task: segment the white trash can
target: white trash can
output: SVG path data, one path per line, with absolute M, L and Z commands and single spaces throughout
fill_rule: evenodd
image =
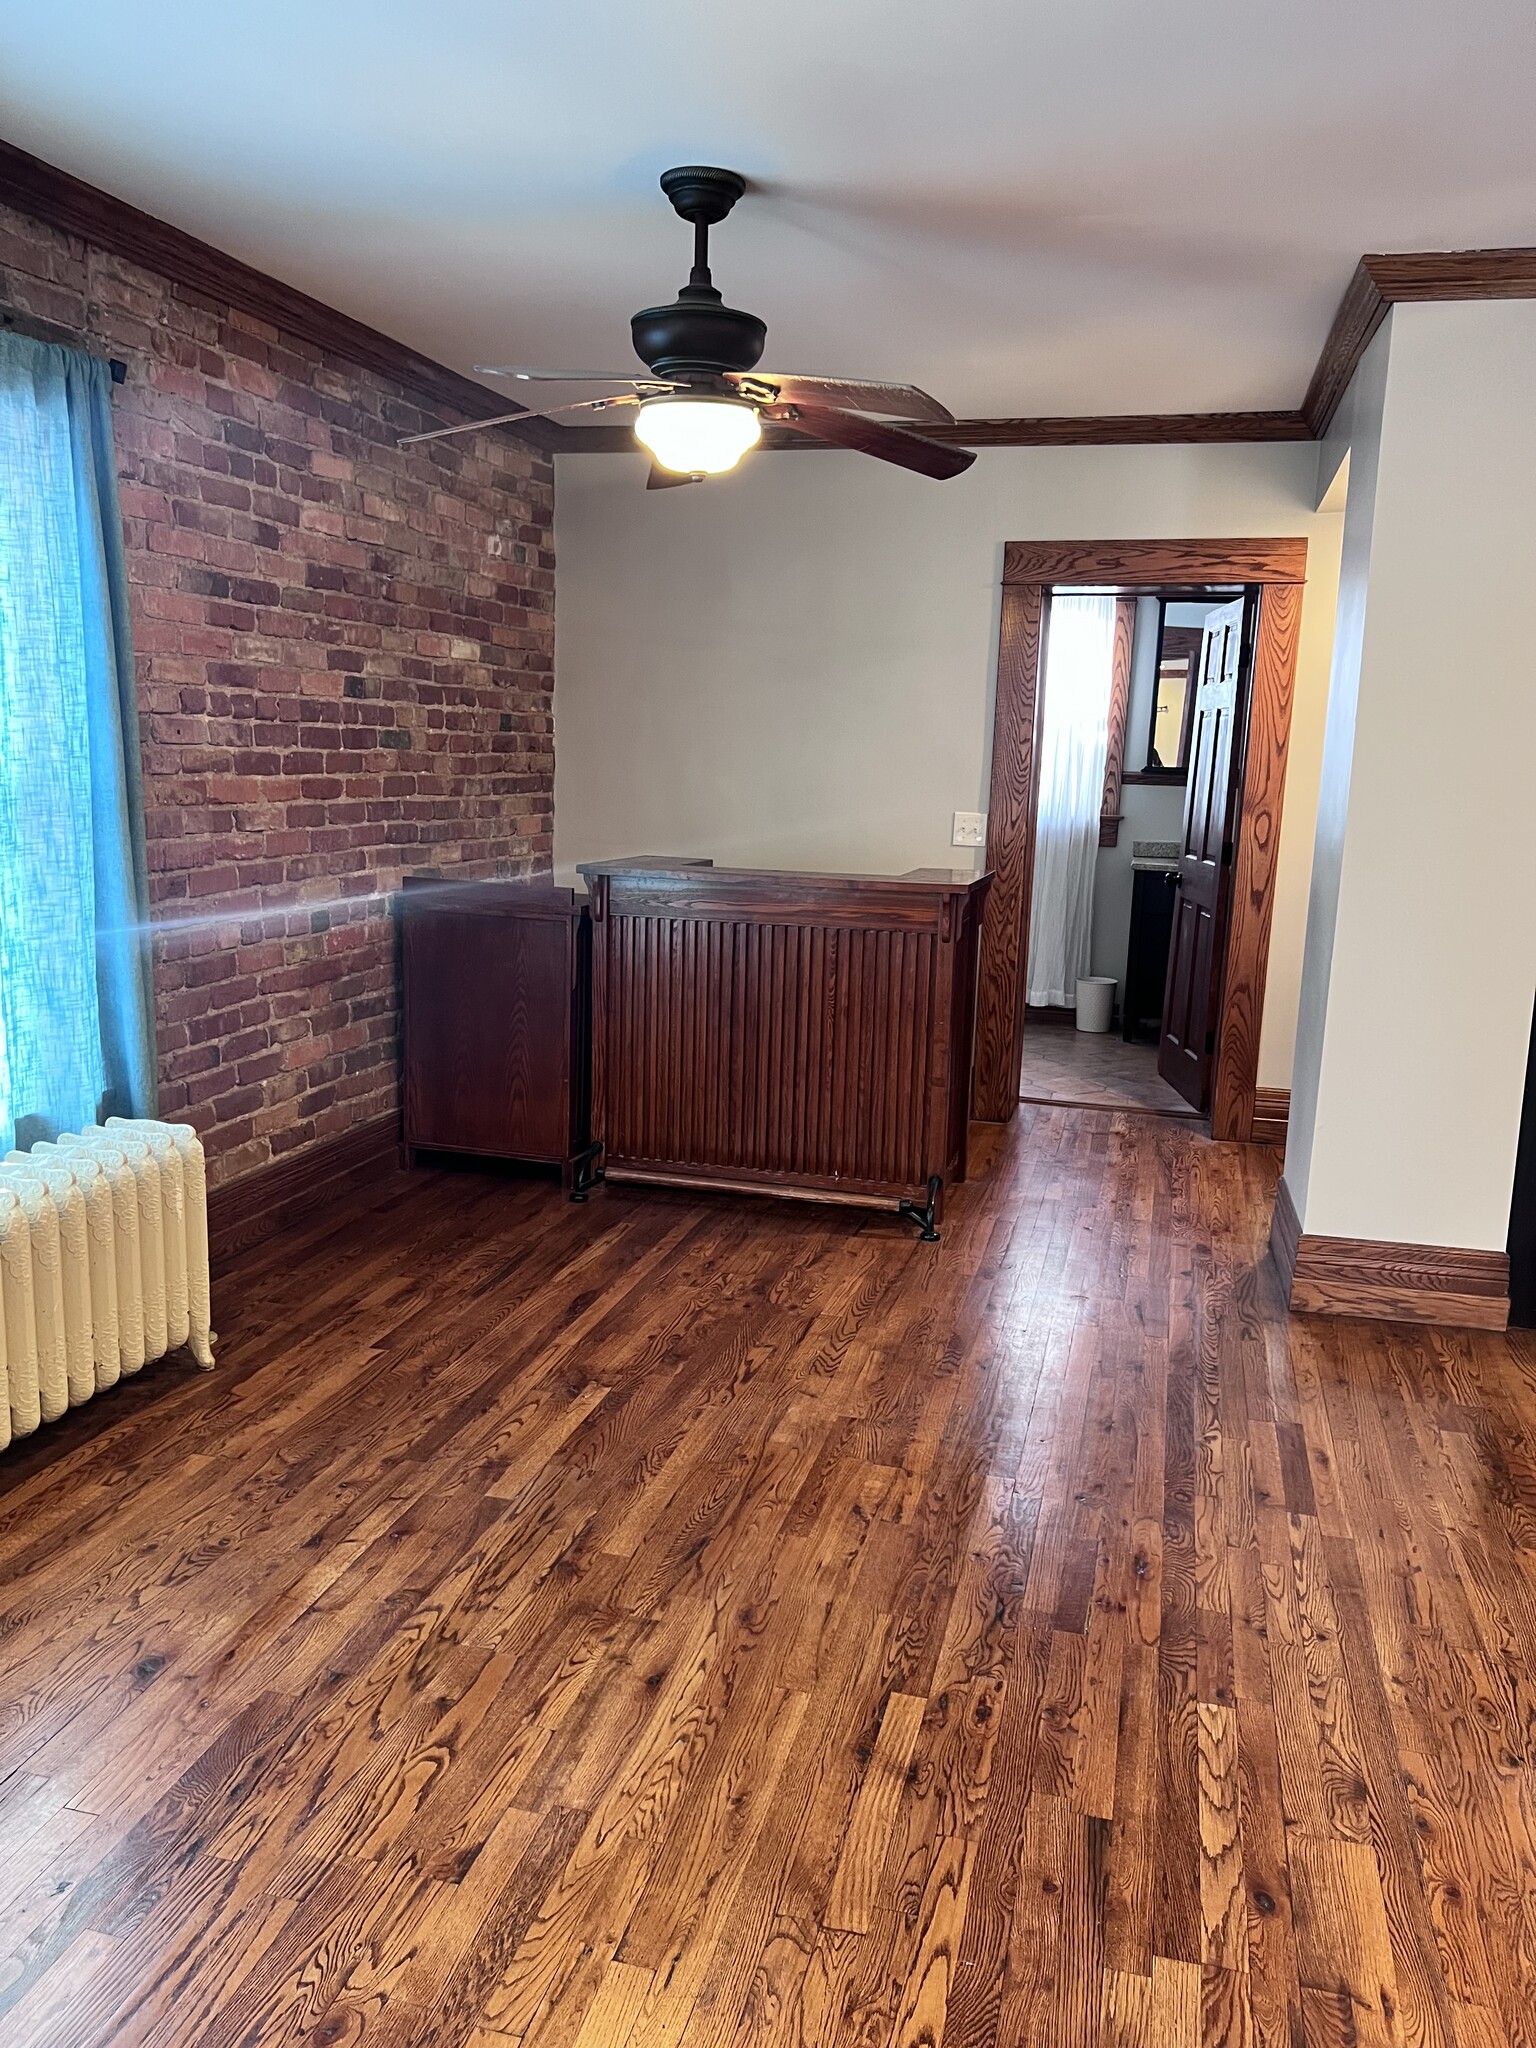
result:
M 1093 976 L 1078 979 L 1076 985 L 1076 1028 L 1081 1032 L 1107 1033 L 1111 1030 L 1117 982 L 1116 977 Z

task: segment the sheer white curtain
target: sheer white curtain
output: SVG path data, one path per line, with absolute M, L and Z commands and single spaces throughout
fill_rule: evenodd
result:
M 1058 595 L 1051 600 L 1045 671 L 1037 825 L 1028 955 L 1027 1000 L 1030 1005 L 1074 1007 L 1077 978 L 1089 974 L 1093 893 L 1107 748 L 1115 610 L 1114 597 Z

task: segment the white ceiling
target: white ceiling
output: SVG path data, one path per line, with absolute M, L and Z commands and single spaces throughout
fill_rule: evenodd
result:
M 276 0 L 40 0 L 0 10 L 0 135 L 463 370 L 483 360 L 594 369 L 631 367 L 627 315 L 669 297 L 686 276 L 689 236 L 655 188 L 656 173 L 674 162 L 723 162 L 762 183 L 715 236 L 715 275 L 727 298 L 769 321 L 767 368 L 916 379 L 964 415 L 1210 410 L 1295 406 L 1359 253 L 1536 242 L 1536 7 L 1520 0 L 890 0 L 784 0 L 772 11 L 667 0 L 626 7 L 599 0 Z

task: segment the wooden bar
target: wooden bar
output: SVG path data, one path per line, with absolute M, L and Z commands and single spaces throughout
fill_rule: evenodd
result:
M 828 875 L 725 869 L 643 859 L 582 865 L 590 893 L 593 937 L 593 1132 L 610 1178 L 886 1206 L 906 1201 L 937 1215 L 944 1185 L 965 1178 L 979 918 L 991 877 L 927 869 L 900 876 Z

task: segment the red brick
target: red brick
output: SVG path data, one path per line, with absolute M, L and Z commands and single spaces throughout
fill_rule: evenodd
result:
M 93 341 L 127 357 L 132 368 L 113 400 L 140 692 L 146 815 L 154 898 L 163 915 L 192 917 L 156 937 L 162 1113 L 190 1116 L 208 1141 L 213 1182 L 303 1149 L 395 1106 L 394 937 L 382 901 L 414 859 L 470 875 L 548 873 L 552 772 L 552 464 L 510 440 L 475 439 L 425 452 L 397 448 L 396 434 L 427 423 L 415 398 L 245 314 L 174 290 L 161 278 L 0 208 L 0 251 L 17 304 L 77 329 L 91 303 Z

